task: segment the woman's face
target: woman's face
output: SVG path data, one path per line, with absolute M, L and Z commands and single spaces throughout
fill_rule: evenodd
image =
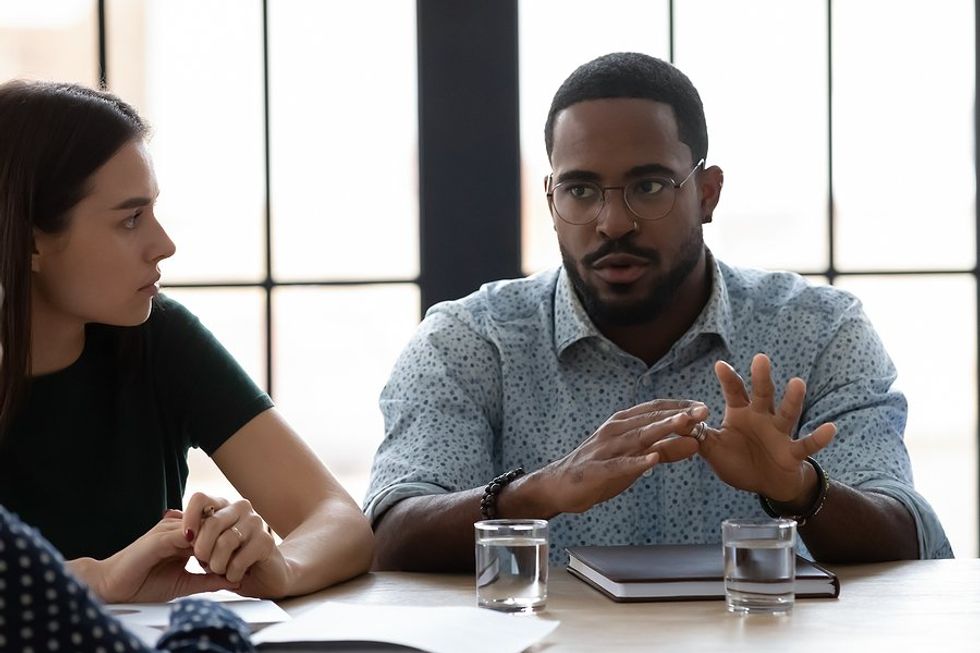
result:
M 57 234 L 48 234 L 35 230 L 35 252 L 32 258 L 32 292 L 35 303 L 41 302 L 45 313 L 84 323 L 93 322 L 121 326 L 132 326 L 144 322 L 150 314 L 152 297 L 159 292 L 159 262 L 173 255 L 176 248 L 154 215 L 154 204 L 159 191 L 149 156 L 142 141 L 131 141 L 118 150 L 89 180 L 88 194 L 71 211 L 67 230 Z

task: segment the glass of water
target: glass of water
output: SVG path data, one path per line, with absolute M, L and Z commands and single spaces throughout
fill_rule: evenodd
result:
M 742 520 L 725 520 L 722 524 L 722 538 L 724 550 L 724 580 L 728 610 L 740 614 L 786 614 L 791 612 L 794 602 L 796 521 L 788 519 L 746 519 Z
M 478 606 L 502 611 L 528 613 L 539 611 L 545 606 L 547 595 L 548 569 L 548 522 L 544 520 L 524 519 L 499 519 L 475 522 L 476 590 Z

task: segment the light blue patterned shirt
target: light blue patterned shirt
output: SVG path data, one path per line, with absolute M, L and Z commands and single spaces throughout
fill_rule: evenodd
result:
M 700 316 L 663 358 L 651 366 L 618 348 L 598 331 L 579 302 L 563 268 L 522 279 L 490 283 L 465 298 L 433 306 L 397 362 L 380 401 L 387 431 L 374 461 L 364 512 L 374 521 L 397 501 L 413 496 L 462 491 L 482 486 L 499 473 L 521 466 L 531 473 L 573 450 L 615 412 L 658 397 L 702 400 L 710 409 L 709 425 L 719 425 L 726 405 L 712 367 L 719 358 L 728 361 L 748 380 L 751 359 L 758 351 L 770 355 L 777 389 L 798 375 L 808 383 L 799 433 L 807 433 L 823 422 L 836 422 L 839 435 L 815 457 L 831 477 L 854 488 L 890 495 L 906 506 L 914 519 L 922 558 L 951 557 L 953 553 L 935 512 L 913 488 L 911 465 L 903 440 L 907 406 L 904 396 L 891 388 L 897 372 L 855 296 L 833 287 L 811 286 L 797 274 L 732 268 L 715 260 L 712 293 Z M 720 521 L 732 517 L 764 517 L 755 494 L 732 488 L 718 479 L 703 458 L 696 456 L 681 462 L 660 465 L 621 494 L 580 514 L 563 514 L 550 521 L 552 564 L 566 563 L 565 547 L 591 545 L 720 542 Z

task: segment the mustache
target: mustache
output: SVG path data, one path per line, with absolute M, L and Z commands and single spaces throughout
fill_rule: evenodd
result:
M 589 267 L 593 266 L 598 260 L 608 255 L 620 253 L 627 254 L 650 260 L 654 265 L 659 264 L 661 258 L 658 251 L 638 246 L 629 239 L 620 239 L 612 241 L 608 241 L 603 244 L 593 252 L 586 255 L 582 258 L 582 262 Z

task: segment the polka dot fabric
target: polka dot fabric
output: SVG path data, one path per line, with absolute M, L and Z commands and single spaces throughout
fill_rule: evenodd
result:
M 811 286 L 799 275 L 733 268 L 713 259 L 713 291 L 699 318 L 662 359 L 651 366 L 619 349 L 596 329 L 577 299 L 562 268 L 525 279 L 489 283 L 467 298 L 433 306 L 396 364 L 379 401 L 387 429 L 374 463 L 364 510 L 373 521 L 396 502 L 409 496 L 460 491 L 482 486 L 499 473 L 521 466 L 530 472 L 566 455 L 615 412 L 658 397 L 700 400 L 710 407 L 709 425 L 719 425 L 725 405 L 712 365 L 726 359 L 747 380 L 752 356 L 762 351 L 770 356 L 778 389 L 794 376 L 804 378 L 808 387 L 799 433 L 808 433 L 826 420 L 836 422 L 839 432 L 833 443 L 816 457 L 832 478 L 855 487 L 887 494 L 902 502 L 915 518 L 922 557 L 951 557 L 949 543 L 933 509 L 913 488 L 910 461 L 902 439 L 908 407 L 903 396 L 891 388 L 897 372 L 855 297 L 836 288 Z M 730 517 L 765 517 L 755 496 L 718 481 L 705 461 L 697 456 L 679 463 L 659 465 L 622 494 L 581 514 L 563 514 L 550 521 L 552 564 L 566 563 L 565 547 L 578 545 L 647 544 L 720 542 L 720 521 Z
M 29 653 L 66 652 L 120 653 L 151 651 L 201 651 L 223 653 L 255 651 L 248 637 L 247 626 L 237 617 L 217 604 L 199 600 L 186 599 L 176 604 L 171 616 L 171 626 L 164 634 L 156 649 L 149 649 L 103 609 L 88 589 L 67 573 L 61 557 L 39 533 L 0 506 L 0 651 Z

